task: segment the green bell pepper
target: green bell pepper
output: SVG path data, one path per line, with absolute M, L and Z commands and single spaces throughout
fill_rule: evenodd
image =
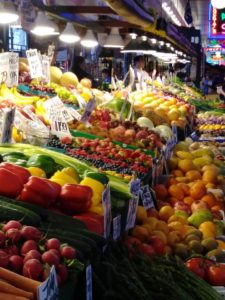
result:
M 104 174 L 102 173 L 92 172 L 88 172 L 86 175 L 86 177 L 88 177 L 100 182 L 104 185 L 106 185 L 109 181 L 108 177 Z
M 25 167 L 26 167 L 27 161 L 27 156 L 22 153 L 18 152 L 9 152 L 11 153 L 6 153 L 2 155 L 4 163 L 5 162 L 6 162 L 18 165 Z
M 27 163 L 27 167 L 38 167 L 43 170 L 44 170 L 48 177 L 54 174 L 58 167 L 58 166 L 54 160 L 50 157 L 46 155 L 38 154 L 34 154 L 28 159 Z

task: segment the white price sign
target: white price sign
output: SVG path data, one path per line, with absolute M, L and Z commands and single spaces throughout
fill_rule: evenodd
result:
M 93 298 L 92 282 L 92 266 L 90 265 L 88 265 L 86 269 L 86 300 L 92 300 Z
M 58 298 L 58 288 L 57 277 L 56 273 L 55 266 L 52 266 L 48 279 L 41 284 L 38 288 L 38 300 L 57 300 Z
M 111 224 L 111 203 L 110 192 L 110 188 L 109 184 L 108 184 L 105 189 L 102 195 L 102 200 L 104 212 L 104 237 L 107 238 L 110 236 Z
M 27 50 L 26 53 L 29 65 L 30 70 L 30 74 L 31 78 L 34 78 L 43 77 L 42 66 L 42 65 L 39 54 L 38 55 L 37 49 L 29 49 L 31 50 Z
M 95 99 L 93 97 L 90 101 L 89 99 L 89 102 L 88 102 L 83 114 L 81 120 L 81 122 L 86 123 L 87 123 L 89 118 L 95 107 L 96 103 Z
M 113 238 L 114 240 L 118 240 L 120 238 L 121 230 L 121 215 L 116 216 L 118 217 L 113 218 Z
M 0 84 L 3 83 L 5 83 L 8 87 L 17 86 L 18 84 L 19 61 L 19 58 L 17 53 L 13 53 L 7 52 L 5 53 L 1 53 L 0 56 Z
M 134 196 L 131 200 L 130 198 L 128 212 L 127 216 L 126 225 L 126 229 L 127 231 L 132 228 L 134 227 L 136 219 L 137 208 L 138 206 L 139 198 L 136 196 Z
M 155 207 L 153 199 L 151 194 L 150 189 L 148 185 L 146 185 L 141 188 L 141 196 L 143 205 L 146 210 L 150 209 L 151 208 Z

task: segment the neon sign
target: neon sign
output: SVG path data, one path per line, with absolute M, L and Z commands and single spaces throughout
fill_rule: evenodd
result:
M 209 5 L 209 38 L 225 38 L 225 8 L 221 9 L 217 9 L 211 5 L 211 2 Z

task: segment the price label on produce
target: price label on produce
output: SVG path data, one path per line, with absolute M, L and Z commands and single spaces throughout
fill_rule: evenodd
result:
M 130 199 L 129 204 L 129 206 L 127 216 L 126 224 L 126 228 L 127 232 L 128 230 L 133 228 L 135 224 L 136 218 L 137 210 L 139 199 L 138 197 L 134 196 Z
M 172 125 L 172 130 L 174 142 L 176 145 L 178 141 L 178 130 L 176 125 Z
M 73 118 L 74 119 L 80 121 L 82 116 L 81 115 L 79 112 L 71 107 L 68 108 L 68 109 L 70 113 Z
M 92 300 L 93 298 L 93 294 L 92 279 L 92 266 L 90 265 L 88 265 L 86 269 L 86 300 Z
M 44 82 L 48 84 L 50 83 L 50 60 L 48 56 L 44 55 L 42 57 L 42 69 Z
M 107 238 L 110 236 L 111 226 L 111 202 L 110 191 L 110 187 L 108 183 L 102 195 L 102 200 L 104 212 L 104 237 Z
M 26 53 L 30 70 L 30 74 L 31 78 L 34 78 L 43 77 L 42 66 L 42 65 L 39 54 L 38 53 L 37 49 L 29 49 L 31 50 L 27 50 Z
M 59 137 L 67 136 L 69 137 L 71 136 L 67 123 L 63 121 L 55 120 L 51 122 L 51 130 L 52 134 L 54 134 Z
M 114 240 L 118 240 L 120 238 L 121 232 L 121 215 L 116 216 L 118 217 L 113 218 L 113 238 Z
M 52 266 L 48 279 L 41 284 L 38 288 L 38 300 L 57 300 L 58 298 L 58 287 L 56 271 L 55 266 Z
M 14 121 L 16 108 L 12 108 L 14 109 L 8 109 L 3 112 L 2 130 L 1 137 L 1 143 L 11 143 L 12 135 L 12 129 Z
M 94 109 L 96 104 L 96 100 L 93 98 L 91 99 L 90 99 L 86 106 L 86 107 L 83 114 L 81 118 L 81 122 L 83 123 L 87 123 L 89 118 L 92 113 Z
M 130 184 L 130 193 L 135 196 L 139 196 L 140 188 L 140 179 L 135 179 L 131 181 Z
M 146 210 L 150 209 L 151 208 L 155 207 L 154 203 L 150 190 L 149 185 L 146 185 L 141 188 L 141 192 L 140 192 L 143 205 Z
M 19 58 L 18 53 L 15 53 L 7 52 L 5 53 L 1 53 L 0 56 L 0 84 L 3 83 L 5 83 L 8 87 L 17 86 L 18 84 L 19 61 Z

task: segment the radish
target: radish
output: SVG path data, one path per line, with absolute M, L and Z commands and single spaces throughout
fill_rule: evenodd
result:
M 23 238 L 23 239 L 28 240 L 40 241 L 40 240 L 42 236 L 41 232 L 36 228 L 32 226 L 23 226 L 23 228 L 21 230 L 21 234 Z
M 60 252 L 62 256 L 63 257 L 67 259 L 74 259 L 76 256 L 76 250 L 73 248 L 69 246 L 63 246 L 65 247 L 61 247 Z
M 9 257 L 8 253 L 4 252 L 6 251 L 0 250 L 0 267 L 3 267 L 4 268 L 8 266 L 9 262 Z
M 59 251 L 55 249 L 49 249 L 51 250 L 47 250 L 52 253 L 53 253 L 57 256 L 58 256 L 60 260 L 61 256 L 61 255 Z
M 55 255 L 57 254 L 50 250 L 47 251 L 42 254 L 42 262 L 45 263 L 50 264 L 48 265 L 53 265 L 58 266 L 60 262 L 60 260 L 59 256 Z
M 10 239 L 13 243 L 15 243 L 19 242 L 19 241 L 21 238 L 21 233 L 19 229 L 15 228 L 10 228 L 12 229 L 8 229 L 6 232 L 6 237 Z
M 19 255 L 19 250 L 17 246 L 15 245 L 10 245 L 12 246 L 8 246 L 5 250 L 10 256 L 17 255 Z
M 5 232 L 9 230 L 10 229 L 14 228 L 15 229 L 19 229 L 19 231 L 22 227 L 22 224 L 20 222 L 13 220 L 12 220 L 8 222 L 4 225 L 2 230 Z
M 60 248 L 60 242 L 59 240 L 55 238 L 50 238 L 52 239 L 47 240 L 45 246 L 47 250 L 54 249 L 59 250 Z
M 27 241 L 22 245 L 21 250 L 20 249 L 22 255 L 24 256 L 31 250 L 37 250 L 38 245 L 37 244 L 34 240 L 29 240 Z
M 1 230 L 0 232 L 0 247 L 4 247 L 5 243 L 5 235 Z
M 32 250 L 31 250 L 27 253 L 26 254 L 23 261 L 24 261 L 24 263 L 29 260 L 32 259 L 38 259 L 39 261 L 41 260 L 41 256 L 40 252 L 37 252 L 39 251 L 34 249 Z
M 23 265 L 23 258 L 21 256 L 17 255 L 12 255 L 9 259 L 9 268 L 13 271 L 19 273 L 21 272 Z
M 35 259 L 31 259 L 26 262 L 25 263 L 23 267 L 23 274 L 24 276 L 32 279 L 37 280 L 41 277 L 43 272 L 43 268 L 41 262 L 39 260 Z
M 68 276 L 68 271 L 65 265 L 59 264 L 56 269 L 57 273 L 60 277 L 63 283 L 64 282 L 67 280 Z

